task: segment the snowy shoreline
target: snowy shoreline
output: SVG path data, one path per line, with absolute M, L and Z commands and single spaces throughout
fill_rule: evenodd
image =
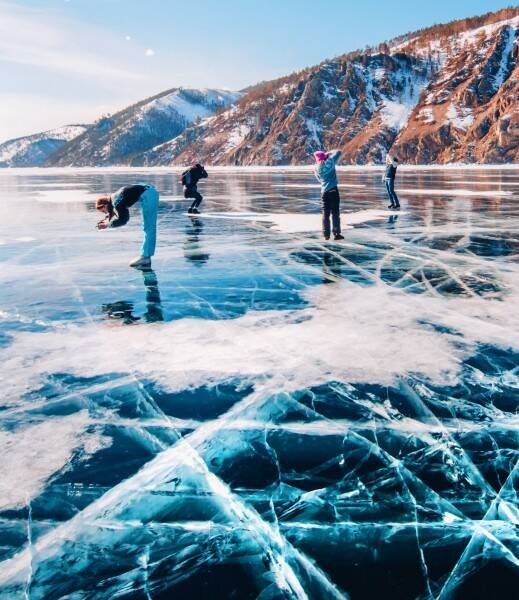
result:
M 185 169 L 186 165 L 173 165 L 169 166 L 142 167 L 120 166 L 84 167 L 12 167 L 0 168 L 0 174 L 29 174 L 33 173 L 40 174 L 83 173 L 104 171 L 109 172 L 180 172 Z M 407 171 L 432 170 L 432 171 L 445 170 L 519 170 L 519 163 L 505 164 L 474 164 L 453 163 L 442 165 L 400 165 L 398 170 Z M 304 165 L 265 166 L 261 165 L 247 166 L 217 166 L 205 165 L 213 171 L 232 172 L 285 172 L 313 171 L 314 164 Z M 385 165 L 338 165 L 338 171 L 384 171 Z

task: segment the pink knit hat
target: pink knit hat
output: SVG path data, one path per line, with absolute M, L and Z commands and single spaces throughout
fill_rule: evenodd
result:
M 318 151 L 314 153 L 314 156 L 316 160 L 316 162 L 321 162 L 326 160 L 327 158 L 327 154 L 323 151 Z

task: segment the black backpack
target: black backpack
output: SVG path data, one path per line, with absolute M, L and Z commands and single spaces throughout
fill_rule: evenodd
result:
M 184 171 L 181 176 L 181 184 L 184 186 L 188 187 L 191 182 L 191 169 L 187 169 L 189 170 Z

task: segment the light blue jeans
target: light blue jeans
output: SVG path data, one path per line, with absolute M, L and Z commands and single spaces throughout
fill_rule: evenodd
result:
M 156 242 L 157 221 L 159 202 L 159 194 L 155 188 L 151 186 L 143 192 L 139 199 L 141 204 L 142 216 L 142 225 L 144 237 L 141 249 L 141 256 L 146 257 L 151 257 L 155 254 Z

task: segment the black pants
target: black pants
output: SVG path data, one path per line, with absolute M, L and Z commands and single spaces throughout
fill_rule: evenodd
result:
M 332 220 L 332 229 L 334 234 L 341 234 L 340 215 L 340 196 L 337 188 L 334 188 L 326 192 L 322 195 L 322 223 L 323 233 L 325 237 L 330 237 L 330 215 Z
M 203 199 L 202 195 L 198 191 L 196 186 L 192 186 L 184 188 L 184 196 L 186 199 L 190 198 L 194 199 L 191 205 L 190 210 L 197 208 L 201 203 Z
M 391 205 L 397 207 L 401 206 L 400 205 L 399 200 L 394 188 L 394 179 L 386 179 L 385 182 L 386 187 L 390 201 Z

